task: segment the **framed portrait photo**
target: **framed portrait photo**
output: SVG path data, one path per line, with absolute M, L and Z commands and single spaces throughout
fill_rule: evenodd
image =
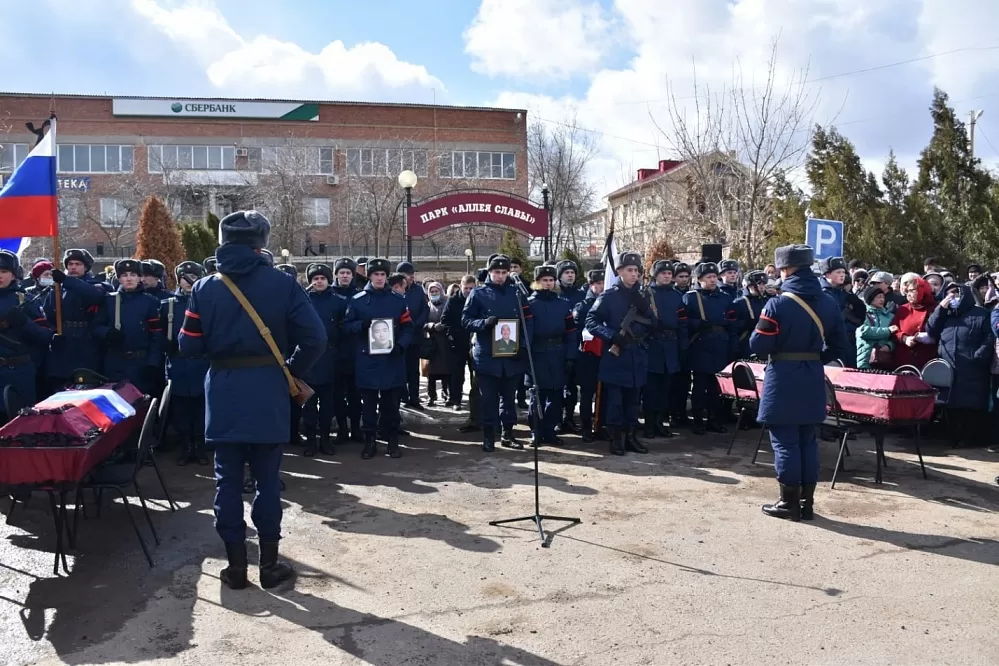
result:
M 393 320 L 388 318 L 382 319 L 373 319 L 368 330 L 369 353 L 372 355 L 379 355 L 390 354 L 394 348 L 394 331 Z
M 496 358 L 513 357 L 517 355 L 519 351 L 519 337 L 518 320 L 514 319 L 499 319 L 493 331 L 492 352 L 492 356 Z

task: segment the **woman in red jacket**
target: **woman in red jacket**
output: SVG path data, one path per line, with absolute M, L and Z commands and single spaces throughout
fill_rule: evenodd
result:
M 930 360 L 937 357 L 937 342 L 926 333 L 926 321 L 936 306 L 936 302 L 930 284 L 921 278 L 917 277 L 901 285 L 908 301 L 899 307 L 892 322 L 899 329 L 892 335 L 896 343 L 894 354 L 895 366 L 910 365 L 920 369 Z

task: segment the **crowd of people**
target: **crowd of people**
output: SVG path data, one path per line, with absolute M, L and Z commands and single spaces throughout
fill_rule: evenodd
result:
M 176 290 L 166 290 L 166 267 L 155 259 L 123 259 L 94 276 L 94 259 L 85 249 L 66 250 L 58 267 L 45 258 L 35 261 L 26 277 L 15 254 L 0 251 L 0 385 L 8 412 L 12 403 L 29 405 L 67 386 L 77 369 L 88 368 L 112 380 L 128 380 L 150 396 L 170 391 L 169 425 L 179 443 L 178 464 L 207 463 L 209 449 L 215 452 L 217 529 L 228 547 L 230 586 L 245 585 L 245 536 L 240 493 L 255 491 L 254 514 L 262 544 L 261 568 L 271 586 L 291 574 L 276 558 L 280 526 L 279 455 L 288 442 L 304 446 L 304 456 L 331 455 L 346 442 L 360 442 L 362 459 L 374 458 L 383 442 L 388 457 L 400 458 L 401 404 L 418 411 L 437 404 L 461 410 L 468 378 L 469 419 L 460 430 L 481 433 L 481 449 L 490 454 L 497 444 L 522 450 L 514 429 L 525 409 L 533 446 L 568 446 L 567 434 L 578 434 L 584 443 L 606 438 L 612 455 L 649 452 L 644 440 L 672 437 L 676 428 L 689 428 L 692 434 L 723 433 L 733 420 L 731 403 L 721 398 L 716 375 L 734 359 L 756 357 L 770 362 L 757 419 L 769 427 L 782 499 L 763 508 L 770 516 L 810 519 L 818 464 L 814 430 L 826 414 L 821 365 L 835 361 L 849 367 L 888 371 L 944 358 L 953 369 L 949 425 L 966 444 L 994 443 L 999 430 L 996 396 L 999 389 L 999 299 L 994 278 L 972 263 L 965 283 L 927 258 L 923 272 L 895 275 L 835 257 L 816 263 L 808 246 L 782 247 L 764 270 L 747 270 L 734 260 L 686 262 L 625 252 L 614 257 L 614 276 L 563 261 L 539 264 L 528 277 L 517 259 L 493 254 L 483 268 L 453 284 L 417 280 L 413 263 L 363 257 L 309 264 L 302 277 L 294 265 L 276 265 L 266 247 L 271 225 L 259 212 L 241 211 L 222 220 L 216 256 L 175 266 Z M 421 398 L 421 376 L 427 383 L 426 406 Z M 57 292 L 60 296 L 61 326 L 57 326 Z

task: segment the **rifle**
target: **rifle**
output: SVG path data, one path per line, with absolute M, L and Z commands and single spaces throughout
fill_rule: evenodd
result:
M 631 329 L 632 324 L 637 323 L 651 326 L 652 322 L 651 319 L 639 313 L 635 305 L 631 305 L 626 315 L 621 324 L 620 331 L 621 335 L 632 339 L 636 338 Z M 615 356 L 620 356 L 621 350 L 616 344 L 612 344 L 607 351 Z

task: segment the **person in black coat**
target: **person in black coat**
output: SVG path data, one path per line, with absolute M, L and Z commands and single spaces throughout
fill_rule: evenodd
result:
M 337 423 L 337 444 L 344 444 L 349 441 L 360 442 L 364 441 L 360 423 L 361 415 L 361 402 L 355 374 L 355 355 L 357 339 L 343 328 L 344 321 L 342 316 L 338 322 L 339 335 L 335 367 L 334 390 L 335 416 Z M 335 280 L 331 290 L 344 302 L 344 314 L 351 298 L 359 292 L 356 280 L 356 263 L 348 257 L 341 257 L 334 262 L 333 269 Z
M 579 403 L 582 441 L 588 443 L 594 441 L 598 434 L 594 430 L 594 414 L 597 391 L 600 361 L 603 350 L 603 342 L 585 329 L 586 319 L 591 308 L 604 289 L 605 271 L 601 269 L 594 269 L 587 274 L 588 289 L 583 300 L 574 307 L 573 312 L 574 323 L 580 334 L 579 354 L 576 364 L 576 373 L 580 388 Z M 602 404 L 595 407 L 602 410 Z
M 667 260 L 658 260 L 652 266 L 652 284 L 649 289 L 654 307 L 653 332 L 648 342 L 648 356 L 649 368 L 648 381 L 643 394 L 644 422 L 644 437 L 649 438 L 661 437 L 670 438 L 674 434 L 666 424 L 668 417 L 669 393 L 673 376 L 679 371 L 681 355 L 686 352 L 689 342 L 686 309 L 683 302 L 683 296 L 672 287 L 672 274 L 673 264 Z
M 37 302 L 29 298 L 19 286 L 16 276 L 20 273 L 19 258 L 13 253 L 4 249 L 0 253 L 0 356 L 3 362 L 0 366 L 0 397 L 9 386 L 14 391 L 20 404 L 26 407 L 36 403 L 36 369 L 32 349 L 48 345 L 53 333 L 47 326 Z M 7 411 L 0 399 L 0 411 Z M 6 420 L 12 419 L 14 414 L 5 414 Z
M 675 428 L 690 425 L 687 409 L 691 389 L 692 375 L 687 354 L 682 354 L 679 369 L 673 376 L 671 382 L 669 403 L 670 419 L 671 426 Z M 683 262 L 675 262 L 673 268 L 673 286 L 682 297 L 690 290 L 691 282 L 691 269 L 689 265 Z
M 191 357 L 208 357 L 211 363 L 206 383 L 206 441 L 215 447 L 216 496 L 215 503 L 216 529 L 225 545 L 229 565 L 219 575 L 223 583 L 234 590 L 247 587 L 246 527 L 242 494 L 244 465 L 248 462 L 257 486 L 251 516 L 258 533 L 260 585 L 270 589 L 294 575 L 290 566 L 278 561 L 278 542 L 281 537 L 280 463 L 289 432 L 291 386 L 283 368 L 299 379 L 327 348 L 326 330 L 302 289 L 291 277 L 272 268 L 262 252 L 269 238 L 271 223 L 259 212 L 250 210 L 231 213 L 219 223 L 220 246 L 217 253 L 219 274 L 200 280 L 194 285 L 179 338 L 180 354 Z M 231 289 L 229 281 L 242 293 L 261 318 L 285 363 L 280 366 L 267 341 Z
M 330 432 L 335 414 L 335 370 L 337 359 L 340 327 L 346 312 L 347 302 L 339 297 L 331 287 L 334 278 L 331 267 L 321 263 L 308 264 L 306 274 L 310 285 L 306 290 L 310 301 L 325 326 L 327 337 L 327 349 L 306 373 L 304 380 L 316 391 L 303 408 L 303 418 L 305 430 L 306 444 L 303 456 L 313 457 L 317 451 L 329 455 L 334 455 L 335 451 L 330 439 Z
M 400 397 L 408 407 L 421 411 L 425 409 L 420 401 L 420 341 L 424 334 L 424 329 L 429 319 L 430 314 L 428 297 L 422 286 L 414 280 L 416 269 L 412 263 L 405 261 L 397 264 L 397 272 L 405 275 L 406 279 L 405 297 L 414 328 L 414 335 L 413 344 L 406 349 L 406 375 L 407 393 Z
M 475 277 L 467 275 L 462 278 L 459 291 L 447 300 L 442 311 L 440 324 L 451 348 L 451 353 L 448 357 L 451 363 L 449 392 L 451 403 L 456 411 L 461 408 L 466 367 L 471 375 L 474 371 L 470 355 L 471 344 L 469 332 L 462 327 L 461 322 L 462 311 L 468 296 L 475 287 Z
M 574 307 L 584 299 L 586 294 L 586 289 L 576 285 L 579 274 L 579 268 L 577 264 L 569 259 L 556 264 L 557 279 L 562 298 L 569 302 L 570 306 Z M 577 380 L 574 364 L 566 374 L 563 398 L 564 416 L 560 425 L 560 431 L 566 433 L 574 433 L 578 431 L 574 418 L 574 415 L 578 401 L 578 378 Z

